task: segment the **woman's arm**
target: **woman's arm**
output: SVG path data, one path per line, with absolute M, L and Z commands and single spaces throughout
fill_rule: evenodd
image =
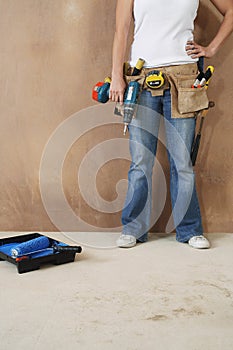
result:
M 224 18 L 216 35 L 207 47 L 204 47 L 194 42 L 187 42 L 186 48 L 187 54 L 193 58 L 197 58 L 203 56 L 209 58 L 215 55 L 218 50 L 223 43 L 232 32 L 233 30 L 233 0 L 210 0 L 224 17 Z
M 123 65 L 124 63 L 127 44 L 127 40 L 131 21 L 132 17 L 133 7 L 133 0 L 118 0 L 116 10 L 116 27 L 113 45 L 112 72 L 112 82 L 110 88 L 110 100 L 117 102 L 120 101 L 122 104 L 124 94 L 125 86 L 125 82 L 123 78 Z

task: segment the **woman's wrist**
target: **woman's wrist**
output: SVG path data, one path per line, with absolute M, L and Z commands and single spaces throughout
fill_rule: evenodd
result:
M 215 45 L 211 43 L 207 46 L 206 50 L 207 49 L 209 55 L 207 56 L 211 57 L 214 56 L 217 52 L 218 51 L 218 47 Z
M 112 76 L 111 74 L 112 78 L 113 79 L 123 79 L 123 71 L 118 72 L 112 71 Z

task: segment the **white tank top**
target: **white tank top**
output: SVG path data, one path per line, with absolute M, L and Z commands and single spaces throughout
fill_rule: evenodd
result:
M 185 48 L 186 42 L 193 38 L 194 20 L 196 16 L 199 5 L 199 0 L 134 0 L 134 8 L 133 12 L 135 21 L 134 38 L 131 49 L 131 57 L 130 62 L 131 66 L 134 66 L 139 58 L 142 58 L 146 61 L 144 67 L 157 67 L 171 65 L 175 65 L 192 63 L 197 61 L 197 59 L 193 59 L 187 55 Z

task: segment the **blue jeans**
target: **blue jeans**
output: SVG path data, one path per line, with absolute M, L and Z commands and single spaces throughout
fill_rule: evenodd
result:
M 166 140 L 166 145 L 170 167 L 170 190 L 172 205 L 172 212 L 177 241 L 182 242 L 187 242 L 191 237 L 203 234 L 200 210 L 196 191 L 195 180 L 195 176 L 191 162 L 190 154 L 195 132 L 195 118 L 182 118 L 176 119 L 171 117 L 171 99 L 170 90 L 165 90 L 163 96 L 152 96 L 149 91 L 143 90 L 140 97 L 136 118 L 134 118 L 129 126 L 130 139 L 129 144 L 132 162 L 128 174 L 128 189 L 124 207 L 122 213 L 123 234 L 129 234 L 135 236 L 139 242 L 143 242 L 147 241 L 149 228 L 155 223 L 150 223 L 151 215 L 152 189 L 152 172 L 157 148 L 160 120 L 163 115 L 164 119 Z

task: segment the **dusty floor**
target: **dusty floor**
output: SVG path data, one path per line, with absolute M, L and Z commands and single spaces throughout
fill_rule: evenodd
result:
M 85 247 L 74 263 L 57 266 L 47 265 L 37 271 L 19 275 L 14 265 L 4 261 L 0 263 L 1 286 L 0 293 L 1 310 L 0 333 L 0 349 L 67 350 L 73 349 L 90 350 L 153 350 L 233 350 L 233 234 L 208 234 L 212 244 L 211 250 L 200 251 L 193 249 L 184 244 L 177 243 L 174 236 L 152 235 L 149 242 L 130 249 L 93 249 Z M 59 239 L 69 243 L 60 233 Z M 1 233 L 0 238 L 4 238 L 7 234 Z

